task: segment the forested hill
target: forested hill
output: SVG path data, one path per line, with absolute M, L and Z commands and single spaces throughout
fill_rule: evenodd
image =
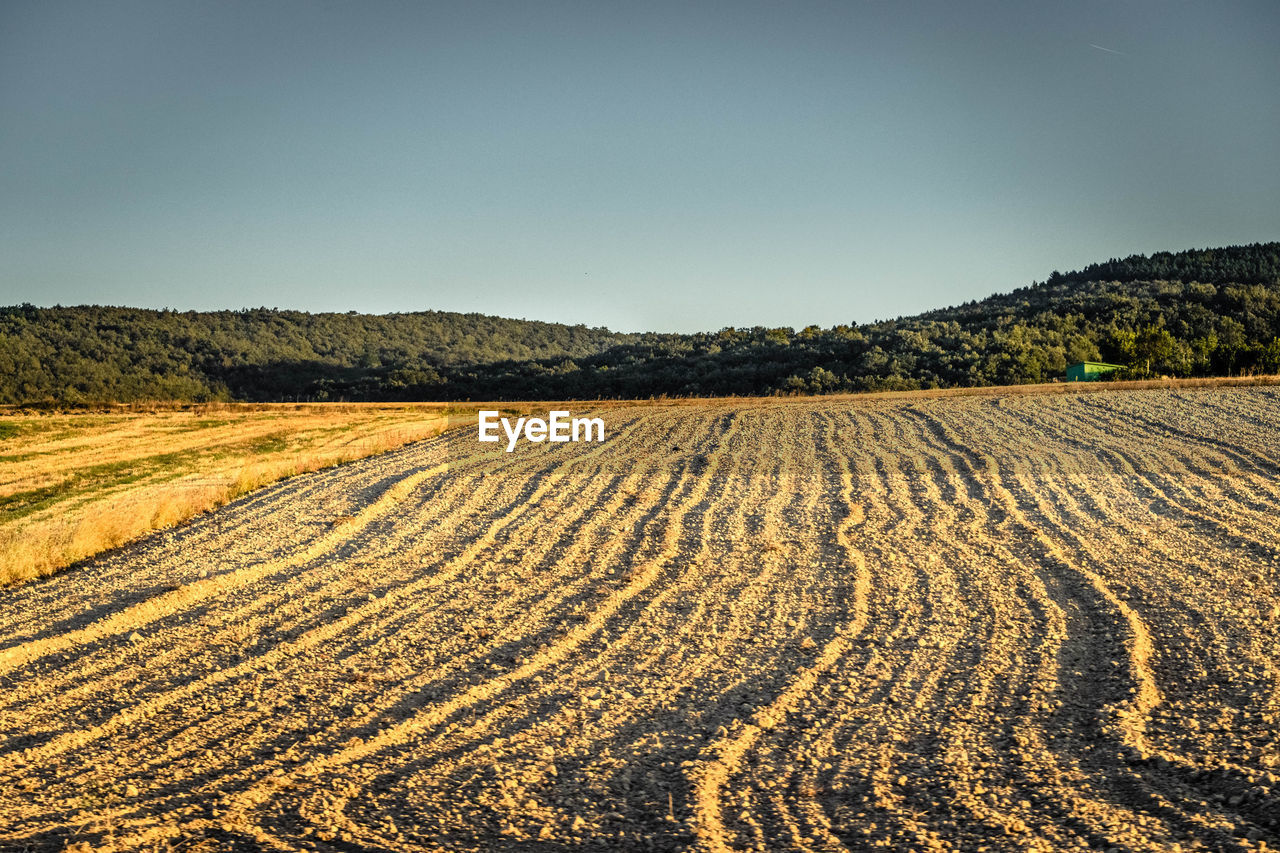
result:
M 1124 282 L 1157 280 L 1222 284 L 1254 284 L 1275 285 L 1280 275 L 1277 242 L 1215 249 L 1192 250 L 1176 253 L 1162 252 L 1147 256 L 1137 255 L 1090 265 L 1079 271 L 1065 275 L 1055 272 L 1049 278 L 1049 284 L 1060 279 L 1066 281 L 1115 281 Z
M 580 358 L 644 338 L 600 329 L 460 313 L 430 312 L 386 315 L 320 314 L 264 309 L 211 312 L 182 312 L 94 306 L 41 308 L 25 305 L 0 309 L 0 402 L 159 399 L 368 399 L 401 396 L 408 387 L 437 387 L 443 380 L 439 371 L 456 365 L 552 358 Z
M 1280 242 L 1113 259 L 988 299 L 895 320 L 830 327 L 729 329 L 692 335 L 615 333 L 602 329 L 438 312 L 391 315 L 314 314 L 266 309 L 203 313 L 95 307 L 0 307 L 0 403 L 77 402 L 144 399 L 346 400 L 646 397 L 660 395 L 777 394 L 1050 382 L 1075 361 L 1098 360 L 1126 364 L 1128 377 L 1280 373 Z

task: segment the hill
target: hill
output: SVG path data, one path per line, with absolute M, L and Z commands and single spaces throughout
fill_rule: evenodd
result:
M 41 308 L 23 305 L 0 309 L 0 402 L 173 399 L 188 400 L 237 399 L 252 401 L 402 398 L 406 388 L 425 390 L 445 383 L 440 371 L 464 364 L 590 356 L 644 338 L 595 328 L 444 312 L 380 315 L 309 313 L 268 309 L 210 312 L 187 312 L 94 306 Z
M 41 308 L 26 305 L 0 309 L 0 403 L 151 399 L 338 400 L 585 398 L 803 393 L 1013 384 L 1050 381 L 1076 360 L 1102 360 L 1125 364 L 1128 377 L 1221 375 L 1280 371 L 1280 242 L 1113 259 L 986 299 L 894 320 L 801 329 L 759 327 L 693 334 L 620 334 L 604 329 L 441 312 L 386 315 L 320 314 L 262 309 L 201 313 L 90 306 Z

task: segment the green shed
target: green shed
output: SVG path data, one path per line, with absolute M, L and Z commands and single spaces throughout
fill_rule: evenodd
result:
M 1094 362 L 1081 362 L 1067 367 L 1066 374 L 1067 381 L 1095 381 L 1114 371 L 1125 367 L 1122 365 Z

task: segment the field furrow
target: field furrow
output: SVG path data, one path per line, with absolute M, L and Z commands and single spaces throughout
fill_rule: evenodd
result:
M 277 484 L 176 528 L 0 595 L 0 850 L 374 850 L 1029 851 L 1263 851 L 1280 843 L 1280 394 L 1244 387 L 1068 394 L 714 401 L 607 408 L 604 443 L 479 444 L 473 427 Z M 60 435 L 48 448 L 113 460 L 113 448 Z

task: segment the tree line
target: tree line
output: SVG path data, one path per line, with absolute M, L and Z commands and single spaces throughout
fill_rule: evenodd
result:
M 29 305 L 0 308 L 0 402 L 69 404 L 114 400 L 407 400 L 641 398 L 654 396 L 753 395 L 889 390 L 1046 382 L 1062 377 L 1068 363 L 1101 360 L 1125 365 L 1125 378 L 1280 373 L 1280 242 L 1115 259 L 975 302 L 896 319 L 821 328 L 729 328 L 697 334 L 620 334 L 605 329 L 444 312 L 383 315 L 321 314 L 265 309 L 213 312 L 181 312 L 95 306 L 40 308 Z

